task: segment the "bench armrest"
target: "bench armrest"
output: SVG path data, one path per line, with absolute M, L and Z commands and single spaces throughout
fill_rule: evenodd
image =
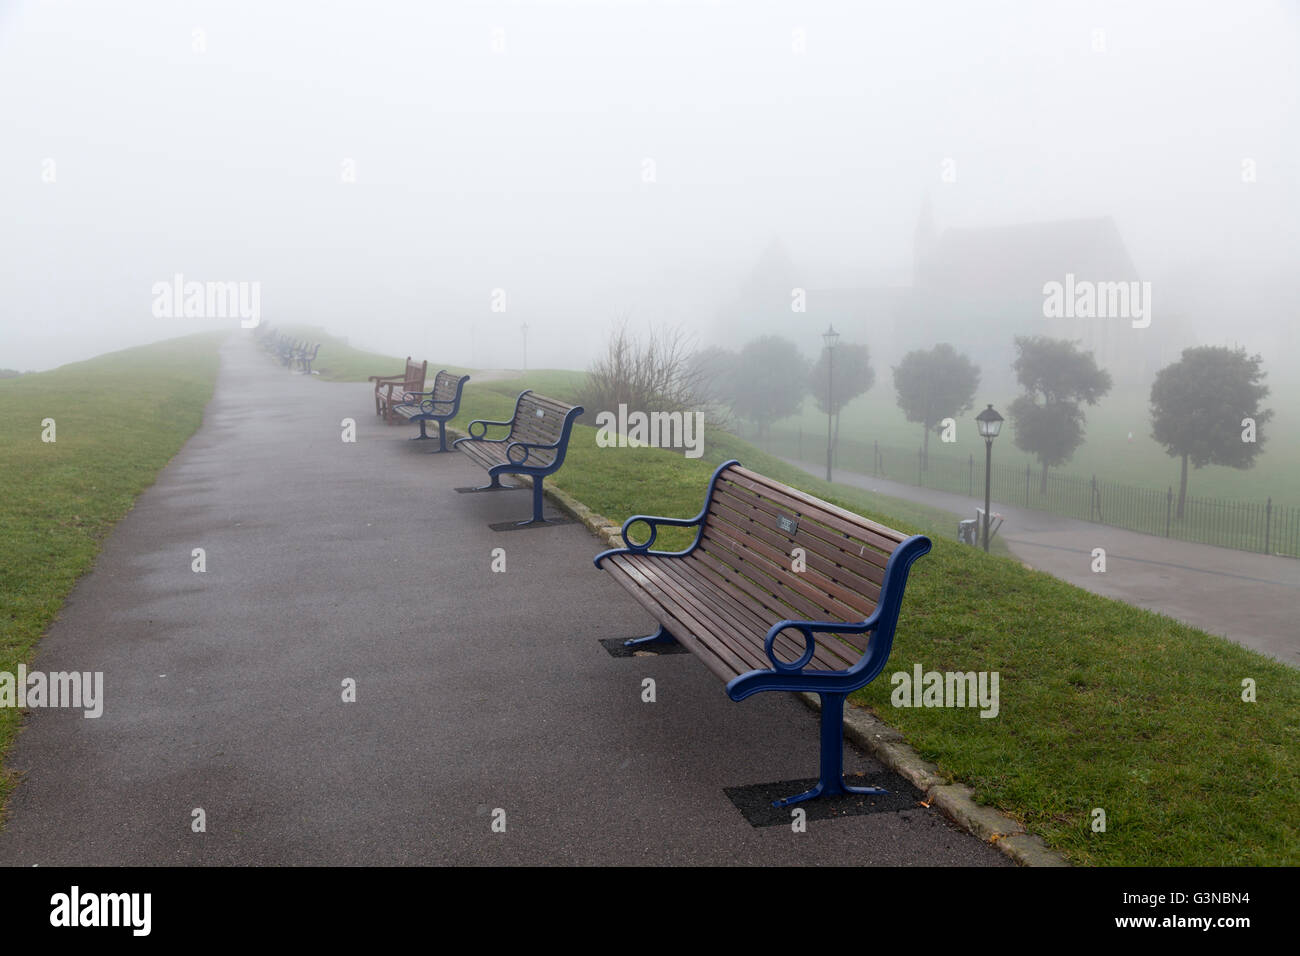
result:
M 879 614 L 879 608 L 866 621 L 854 622 L 820 622 L 788 619 L 774 623 L 767 633 L 764 644 L 764 649 L 776 672 L 785 674 L 796 673 L 806 667 L 811 660 L 816 648 L 815 633 L 862 633 L 875 629 Z M 778 634 L 789 629 L 799 630 L 803 635 L 805 643 L 805 651 L 798 660 L 791 662 L 781 661 L 774 652 L 774 643 Z
M 505 449 L 507 461 L 513 465 L 523 465 L 526 461 L 532 450 L 558 450 L 564 442 L 559 441 L 545 444 L 524 442 L 516 440 L 510 442 Z M 516 460 L 511 453 L 517 448 L 521 448 L 525 451 L 523 457 Z
M 368 381 L 379 383 L 389 382 L 406 381 L 406 377 L 403 373 L 398 375 L 380 376 L 369 376 Z
M 631 553 L 667 557 L 685 556 L 695 550 L 703 533 L 703 526 L 717 481 L 723 471 L 739 462 L 732 459 L 721 463 L 715 470 L 704 498 L 704 502 L 700 512 L 692 518 L 679 518 L 645 515 L 635 515 L 627 519 L 621 527 L 620 533 L 626 547 L 621 549 L 613 549 L 602 552 L 593 559 L 597 568 L 601 568 L 601 561 L 606 557 L 622 553 Z M 679 552 L 654 551 L 650 549 L 656 538 L 658 525 L 677 527 L 698 527 L 696 538 L 688 548 Z M 638 521 L 650 525 L 650 537 L 641 544 L 634 544 L 628 536 L 628 529 Z
M 477 420 L 471 421 L 467 427 L 470 438 L 482 441 L 505 441 L 505 439 L 485 439 L 487 426 L 510 426 L 514 424 L 513 419 L 505 421 Z M 474 435 L 474 425 L 483 426 L 480 434 Z
M 595 566 L 599 569 L 604 558 L 619 554 L 641 554 L 659 557 L 679 557 L 690 553 L 698 542 L 699 535 L 689 548 L 679 552 L 655 551 L 650 549 L 657 537 L 659 524 L 675 527 L 699 527 L 703 522 L 706 511 L 692 518 L 679 518 L 645 515 L 636 515 L 628 518 L 621 527 L 620 533 L 626 547 L 607 550 L 598 554 L 594 559 Z M 650 535 L 645 542 L 633 543 L 628 534 L 630 527 L 639 522 L 647 524 L 650 528 Z
M 620 534 L 627 548 L 634 552 L 648 553 L 657 537 L 659 525 L 674 527 L 696 527 L 702 523 L 705 514 L 700 514 L 690 518 L 677 518 L 647 515 L 635 515 L 628 518 L 620 528 Z M 639 544 L 632 542 L 628 534 L 630 527 L 638 522 L 647 524 L 650 529 L 650 535 L 645 541 Z

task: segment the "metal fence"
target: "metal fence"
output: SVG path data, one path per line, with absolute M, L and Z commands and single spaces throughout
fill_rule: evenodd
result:
M 1300 558 L 1300 507 L 1274 504 L 1271 497 L 1261 502 L 1195 496 L 1186 497 L 1182 517 L 1177 516 L 1177 493 L 1171 486 L 1161 490 L 1117 483 L 1102 479 L 1049 472 L 1044 489 L 1040 471 L 1029 465 L 997 464 L 996 454 L 991 476 L 992 500 L 1150 534 L 1242 550 Z M 959 457 L 931 450 L 927 456 L 919 449 L 905 449 L 840 438 L 834 454 L 836 467 L 928 488 L 965 495 L 982 502 L 984 487 L 984 454 Z M 770 452 L 807 461 L 825 461 L 826 437 L 773 431 L 767 443 Z

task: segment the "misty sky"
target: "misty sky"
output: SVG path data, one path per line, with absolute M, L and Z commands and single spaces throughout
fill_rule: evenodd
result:
M 513 3 L 387 2 L 0 0 L 0 357 L 0 368 L 40 369 L 211 325 L 151 315 L 152 284 L 171 279 L 261 281 L 263 321 L 318 323 L 364 347 L 458 365 L 519 366 L 521 322 L 529 323 L 529 366 L 585 367 L 615 318 L 687 324 L 708 345 L 714 317 L 778 236 L 813 287 L 907 284 L 918 212 L 929 195 L 939 229 L 1112 215 L 1141 275 L 1156 282 L 1194 276 L 1228 290 L 1293 283 L 1300 256 L 1300 13 L 1295 2 Z M 1224 336 L 1252 345 L 1268 332 L 1250 315 L 1224 315 Z M 791 334 L 811 356 L 821 327 L 815 315 L 791 316 Z M 489 311 L 494 288 L 506 290 L 507 312 Z M 1245 158 L 1254 160 L 1258 181 L 1242 183 Z M 956 182 L 940 179 L 946 158 L 955 161 Z M 351 160 L 356 182 L 340 181 Z

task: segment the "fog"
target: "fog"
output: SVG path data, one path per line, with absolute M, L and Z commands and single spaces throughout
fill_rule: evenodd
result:
M 527 322 L 529 367 L 584 368 L 616 319 L 683 325 L 705 346 L 779 330 L 813 356 L 828 320 L 887 360 L 912 340 L 891 305 L 917 281 L 918 225 L 928 214 L 935 233 L 1109 218 L 1135 273 L 1088 278 L 1151 281 L 1155 303 L 1152 328 L 1165 344 L 1240 344 L 1263 353 L 1274 375 L 1294 354 L 1300 199 L 1300 14 L 1295 3 L 589 3 L 291 2 L 287 0 L 16 2 L 0 2 L 0 316 L 0 367 L 41 370 L 118 348 L 239 322 L 154 315 L 154 284 L 173 280 L 260 282 L 262 322 L 317 324 L 361 347 L 472 367 L 519 367 Z M 1034 291 L 1071 267 L 1070 252 L 1028 280 Z M 807 312 L 791 312 L 791 288 L 808 289 Z

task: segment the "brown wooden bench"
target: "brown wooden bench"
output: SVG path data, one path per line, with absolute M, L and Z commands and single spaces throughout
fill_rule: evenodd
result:
M 654 635 L 625 642 L 630 646 L 679 641 L 725 683 L 728 695 L 736 702 L 761 691 L 780 690 L 818 693 L 822 702 L 820 781 L 813 790 L 775 803 L 779 807 L 821 795 L 883 792 L 876 788 L 854 788 L 843 783 L 842 726 L 844 698 L 877 677 L 889 657 L 910 565 L 932 548 L 928 538 L 895 531 L 729 461 L 715 470 L 700 514 L 688 519 L 635 516 L 623 523 L 622 534 L 626 547 L 603 552 L 595 558 L 661 625 Z M 693 544 L 677 553 L 651 550 L 661 526 L 696 528 Z M 648 539 L 633 544 L 628 529 L 639 522 L 649 526 Z
M 427 435 L 426 427 L 428 422 L 436 422 L 439 427 L 439 453 L 448 451 L 446 443 L 446 423 L 455 418 L 459 412 L 464 385 L 471 379 L 469 375 L 458 376 L 441 369 L 435 376 L 433 388 L 429 391 L 413 394 L 407 393 L 408 400 L 393 405 L 394 414 L 406 420 L 420 423 L 420 434 L 411 441 L 430 440 L 432 436 Z
M 427 361 L 416 364 L 409 355 L 406 359 L 404 372 L 400 375 L 382 376 L 370 376 L 369 381 L 376 383 L 374 391 L 376 414 L 382 416 L 388 424 L 394 424 L 393 406 L 405 400 L 407 395 L 416 395 L 423 392 L 427 370 Z
M 489 471 L 490 484 L 472 491 L 503 490 L 498 478 L 503 474 L 527 475 L 533 477 L 533 518 L 527 521 L 519 522 L 519 526 L 547 524 L 543 518 L 543 478 L 559 469 L 563 463 L 573 422 L 584 410 L 582 406 L 572 406 L 527 390 L 518 395 L 512 419 L 505 421 L 474 420 L 468 425 L 469 437 L 458 439 L 452 446 Z M 491 440 L 485 436 L 489 426 L 509 426 L 508 435 Z

